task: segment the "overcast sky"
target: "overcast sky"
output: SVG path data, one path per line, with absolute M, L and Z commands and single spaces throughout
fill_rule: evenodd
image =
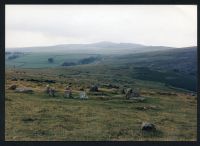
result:
M 102 41 L 108 41 L 120 43 L 121 42 L 137 43 L 146 45 L 167 46 L 177 47 L 196 46 L 197 44 L 197 6 L 187 5 L 138 5 L 6 5 L 6 48 L 11 47 L 42 46 L 46 46 L 60 44 L 92 43 Z

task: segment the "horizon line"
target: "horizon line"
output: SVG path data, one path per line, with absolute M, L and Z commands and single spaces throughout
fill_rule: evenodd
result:
M 100 42 L 85 43 L 68 43 L 64 44 L 66 43 L 56 44 L 48 45 L 44 45 L 38 46 L 40 45 L 36 46 L 26 46 L 18 47 L 20 46 L 14 47 L 5 47 L 5 50 L 9 48 L 10 49 L 17 48 L 15 49 L 22 48 L 27 48 L 42 47 L 51 47 L 55 46 L 68 45 L 87 45 L 91 44 L 106 43 L 121 44 L 131 44 L 140 45 L 146 47 L 165 47 L 178 48 L 193 47 L 197 47 L 197 45 L 192 45 L 180 47 L 173 46 L 157 45 L 146 45 L 138 43 L 125 42 L 121 42 L 105 41 L 98 41 Z

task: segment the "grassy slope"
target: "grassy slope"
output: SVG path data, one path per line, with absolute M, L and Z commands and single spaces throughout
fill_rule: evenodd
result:
M 145 103 L 127 103 L 121 99 L 115 99 L 106 101 L 91 99 L 86 101 L 82 101 L 70 99 L 62 99 L 61 97 L 57 97 L 58 99 L 49 98 L 41 93 L 36 93 L 33 95 L 18 95 L 11 93 L 7 93 L 6 98 L 6 140 L 196 140 L 196 102 L 193 97 L 188 97 L 184 95 L 180 95 L 175 97 L 171 96 L 171 97 L 156 95 L 149 97 Z M 158 132 L 153 134 L 147 135 L 143 134 L 140 130 L 140 125 L 142 121 L 150 121 L 157 125 Z M 137 106 L 155 105 L 160 108 L 155 110 L 140 111 L 136 109 Z M 34 121 L 23 121 L 30 118 Z
M 97 76 L 98 73 L 100 78 L 104 77 L 104 78 L 108 79 L 108 76 L 113 76 L 113 78 L 121 80 L 124 76 L 129 77 L 132 81 L 132 78 L 142 80 L 160 82 L 172 86 L 185 89 L 187 90 L 196 91 L 197 85 L 196 79 L 197 73 L 197 64 L 196 47 L 189 48 L 184 48 L 164 51 L 158 51 L 146 53 L 142 53 L 125 55 L 106 55 L 102 56 L 103 59 L 94 65 L 85 65 L 83 66 L 67 67 L 66 70 L 70 70 L 71 75 L 78 77 L 84 74 L 91 78 L 91 73 L 96 74 L 95 79 Z M 64 61 L 71 62 L 76 62 L 81 59 L 86 58 L 92 55 L 84 54 L 50 53 L 30 53 L 16 59 L 12 60 L 6 60 L 6 65 L 16 65 L 16 67 L 25 68 L 36 68 L 59 67 Z M 48 57 L 53 57 L 55 61 L 54 63 L 48 63 Z M 65 71 L 61 70 L 62 74 L 67 74 Z M 119 85 L 120 83 L 123 81 L 119 81 Z M 177 70 L 176 72 L 173 70 Z
M 34 52 L 36 53 L 27 53 L 23 55 L 22 55 L 18 58 L 11 60 L 6 60 L 6 65 L 12 67 L 14 64 L 16 67 L 25 68 L 37 68 L 52 67 L 56 67 L 61 66 L 62 63 L 66 61 L 73 62 L 75 62 L 79 60 L 80 59 L 86 58 L 92 55 L 88 54 L 77 54 L 59 53 L 46 53 L 42 52 L 40 53 Z M 48 58 L 50 58 L 51 56 L 54 60 L 54 63 L 48 63 Z
M 7 69 L 6 78 L 6 88 L 11 84 L 15 83 L 20 86 L 32 87 L 36 93 L 32 94 L 17 94 L 6 89 L 6 140 L 196 140 L 197 117 L 196 102 L 196 98 L 190 96 L 184 92 L 168 88 L 162 84 L 154 82 L 149 82 L 137 80 L 127 82 L 127 86 L 139 87 L 142 94 L 142 96 L 148 97 L 146 101 L 139 103 L 132 103 L 124 100 L 124 95 L 113 89 L 109 89 L 101 88 L 101 92 L 108 94 L 105 99 L 88 93 L 90 98 L 91 99 L 83 101 L 76 99 L 64 99 L 62 95 L 64 87 L 70 82 L 72 83 L 73 93 L 78 96 L 78 86 L 88 86 L 92 83 L 102 80 L 102 83 L 104 83 L 101 72 L 95 74 L 90 73 L 91 76 L 86 83 L 87 75 L 78 73 L 80 78 L 76 78 L 74 75 L 77 71 L 73 66 L 69 69 L 58 69 L 26 70 L 24 77 L 29 78 L 38 78 L 42 76 L 46 73 L 46 78 L 57 80 L 57 84 L 51 84 L 59 91 L 56 98 L 46 96 L 43 92 L 46 84 L 23 81 L 10 81 L 11 76 L 22 77 L 19 72 L 17 73 Z M 140 131 L 140 126 L 142 121 L 149 121 L 155 124 L 159 132 L 148 134 Z M 145 106 L 149 105 L 154 105 L 158 107 L 157 109 L 141 110 L 136 109 L 136 107 Z M 159 92 L 164 92 L 175 93 L 178 95 L 165 96 L 167 95 L 160 95 Z M 113 81 L 114 78 L 109 77 L 105 78 L 108 82 L 117 83 L 117 81 Z M 64 73 L 65 77 L 58 77 L 58 74 Z M 122 80 L 129 80 L 124 77 Z
M 188 91 L 181 90 L 167 86 L 165 81 L 171 77 L 176 77 L 189 85 L 194 85 L 194 81 L 189 84 L 193 76 L 187 75 L 188 79 L 181 73 L 173 73 L 166 68 L 166 65 L 176 60 L 178 53 L 174 56 L 171 54 L 160 56 L 155 53 L 149 54 L 147 56 L 139 55 L 122 56 L 118 58 L 106 56 L 102 62 L 98 64 L 92 64 L 62 68 L 42 68 L 50 65 L 48 64 L 39 64 L 50 56 L 48 54 L 45 59 L 44 54 L 30 58 L 26 58 L 26 61 L 33 61 L 35 65 L 30 67 L 39 69 L 6 69 L 6 136 L 6 140 L 196 140 L 197 118 L 197 104 L 196 97 L 190 96 Z M 141 91 L 142 96 L 148 97 L 145 102 L 137 103 L 131 103 L 125 100 L 118 90 L 114 89 L 100 88 L 101 92 L 105 93 L 107 96 L 103 97 L 93 95 L 88 92 L 90 99 L 85 101 L 81 101 L 77 99 L 65 99 L 62 97 L 63 89 L 71 82 L 74 96 L 78 96 L 79 88 L 83 87 L 88 90 L 88 87 L 93 84 L 99 84 L 99 85 L 112 83 L 121 87 L 131 87 L 136 88 Z M 24 81 L 27 79 L 46 79 L 55 80 L 56 84 L 49 84 L 55 87 L 58 91 L 56 98 L 48 97 L 43 92 L 47 83 L 39 83 Z M 30 87 L 34 89 L 34 94 L 17 94 L 11 91 L 7 90 L 7 87 L 12 84 L 16 84 L 21 87 Z M 140 126 L 142 121 L 149 121 L 156 125 L 158 132 L 149 134 L 140 131 Z M 153 105 L 158 107 L 157 109 L 141 110 L 135 109 L 138 107 L 148 106 Z M 176 93 L 176 95 L 161 95 L 159 92 Z M 11 81 L 12 77 L 20 78 L 25 80 Z M 146 67 L 153 63 L 152 70 L 150 70 Z M 184 68 L 184 63 L 179 62 L 179 67 Z M 65 53 L 63 56 L 59 56 L 60 60 L 65 59 Z M 75 60 L 86 57 L 87 56 L 78 56 Z M 164 69 L 158 69 L 159 66 L 164 66 Z M 68 54 L 67 58 L 71 61 L 74 56 L 70 59 Z M 27 63 L 29 68 L 31 62 Z M 181 60 L 184 61 L 184 54 Z M 60 64 L 58 60 L 56 65 Z M 192 60 L 190 63 L 195 64 Z M 179 81 L 176 79 L 174 83 Z

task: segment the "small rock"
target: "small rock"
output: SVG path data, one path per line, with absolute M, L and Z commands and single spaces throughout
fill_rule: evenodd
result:
M 49 94 L 48 92 L 49 96 L 55 97 L 55 93 L 57 91 L 53 88 L 50 88 L 49 90 Z
M 15 90 L 17 87 L 17 85 L 13 84 L 15 85 L 12 85 L 7 89 L 11 90 Z
M 88 95 L 87 97 L 86 92 L 80 92 L 80 99 L 88 99 Z
M 27 122 L 32 122 L 38 119 L 28 118 L 23 118 L 22 121 Z
M 16 91 L 18 93 L 33 93 L 33 90 L 28 88 L 16 88 L 15 92 Z
M 93 92 L 98 92 L 98 87 L 95 85 L 94 85 L 90 87 L 90 91 Z
M 17 81 L 17 77 L 16 79 L 15 77 L 10 80 L 12 81 Z
M 134 89 L 128 88 L 126 91 L 126 99 L 137 99 L 134 97 L 140 97 L 140 96 L 139 92 L 132 90 Z
M 154 109 L 152 110 L 159 109 L 158 107 L 154 105 L 151 105 L 147 107 L 150 109 Z
M 64 94 L 64 98 L 72 98 L 72 91 L 70 90 L 65 90 Z
M 148 109 L 153 110 L 159 109 L 156 107 L 158 106 L 149 105 L 151 106 L 143 106 L 145 107 L 141 106 L 135 108 L 138 110 L 150 110 Z
M 146 131 L 155 131 L 156 129 L 154 124 L 146 122 L 143 122 L 141 126 L 141 130 Z
M 147 110 L 147 107 L 143 106 L 145 107 L 136 107 L 137 110 Z

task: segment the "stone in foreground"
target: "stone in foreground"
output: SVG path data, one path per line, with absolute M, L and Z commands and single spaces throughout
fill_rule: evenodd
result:
M 141 130 L 144 131 L 150 131 L 148 132 L 152 131 L 155 131 L 156 129 L 154 124 L 147 122 L 143 122 L 141 126 Z

